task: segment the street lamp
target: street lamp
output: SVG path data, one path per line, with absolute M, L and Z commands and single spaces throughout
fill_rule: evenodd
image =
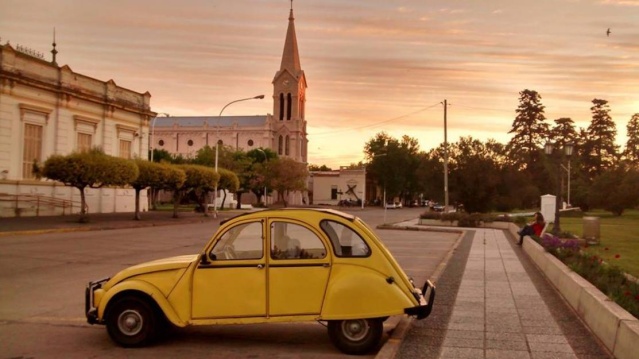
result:
M 562 183 L 561 185 L 562 172 L 565 168 L 562 163 L 564 156 L 569 159 L 573 152 L 574 147 L 571 143 L 566 143 L 563 149 L 556 148 L 557 158 L 558 163 L 557 180 L 557 190 L 555 208 L 553 234 L 557 235 L 561 232 L 560 223 L 560 216 L 559 212 L 561 204 L 561 199 Z M 544 151 L 546 155 L 551 155 L 555 149 L 553 143 L 547 142 L 544 147 Z M 570 163 L 567 167 L 570 168 Z M 571 183 L 569 178 L 568 183 Z M 569 177 L 570 178 L 570 173 L 568 173 Z
M 171 116 L 167 113 L 159 113 L 152 119 L 151 124 L 151 132 L 150 141 L 151 145 L 149 146 L 151 150 L 151 152 L 150 161 L 153 162 L 154 148 L 154 131 L 155 121 L 159 115 L 164 115 L 165 117 L 169 117 Z
M 262 95 L 258 95 L 253 97 L 245 98 L 232 101 L 226 104 L 222 109 L 219 114 L 217 119 L 216 138 L 215 164 L 215 172 L 218 173 L 218 163 L 219 141 L 219 122 L 223 112 L 225 108 L 234 103 L 244 101 L 255 99 L 262 99 L 266 96 Z M 217 212 L 217 198 L 218 194 L 217 192 L 218 188 L 217 181 L 215 186 L 214 207 L 214 218 L 217 218 L 218 213 Z
M 266 197 L 267 193 L 266 178 L 264 180 L 264 195 L 263 193 L 264 201 L 264 205 L 266 208 L 267 204 L 267 200 Z M 266 169 L 266 163 L 268 162 L 268 158 L 264 150 L 260 148 L 257 148 L 257 150 L 263 154 L 264 154 L 265 160 L 265 171 Z

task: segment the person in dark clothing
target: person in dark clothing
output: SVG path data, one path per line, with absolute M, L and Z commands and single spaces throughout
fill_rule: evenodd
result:
M 543 215 L 539 212 L 534 213 L 534 221 L 531 223 L 524 226 L 518 233 L 520 237 L 518 245 L 522 245 L 524 236 L 529 235 L 533 235 L 540 236 L 546 224 Z

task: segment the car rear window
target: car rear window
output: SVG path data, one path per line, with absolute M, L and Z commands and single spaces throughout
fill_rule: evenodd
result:
M 370 248 L 359 234 L 350 227 L 338 222 L 329 220 L 325 220 L 320 223 L 320 226 L 325 233 L 329 238 L 332 244 L 333 250 L 336 256 L 341 257 L 366 257 L 370 256 L 371 252 Z

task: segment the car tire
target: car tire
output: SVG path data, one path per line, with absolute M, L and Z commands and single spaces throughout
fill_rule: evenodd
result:
M 114 342 L 124 347 L 139 347 L 147 345 L 155 339 L 158 331 L 158 326 L 160 322 L 152 306 L 145 300 L 141 298 L 133 296 L 122 297 L 108 309 L 106 320 L 106 325 L 108 333 Z
M 383 319 L 377 318 L 371 318 L 367 319 L 341 320 L 328 322 L 328 332 L 330 340 L 338 349 L 347 354 L 356 355 L 366 354 L 375 348 L 380 342 L 383 332 Z

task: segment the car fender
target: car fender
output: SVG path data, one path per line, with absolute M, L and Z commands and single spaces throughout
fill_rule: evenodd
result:
M 158 288 L 147 282 L 133 279 L 121 282 L 110 288 L 101 299 L 98 309 L 98 316 L 103 322 L 106 309 L 113 298 L 122 293 L 127 292 L 136 292 L 144 294 L 152 299 L 162 311 L 167 319 L 173 324 L 179 327 L 184 327 L 188 324 L 181 320 L 167 299 Z
M 365 267 L 346 265 L 336 265 L 333 269 L 326 293 L 321 315 L 324 320 L 371 318 L 403 314 L 405 308 L 415 306 L 417 302 L 413 296 L 404 292 L 393 276 L 386 276 L 379 272 Z

